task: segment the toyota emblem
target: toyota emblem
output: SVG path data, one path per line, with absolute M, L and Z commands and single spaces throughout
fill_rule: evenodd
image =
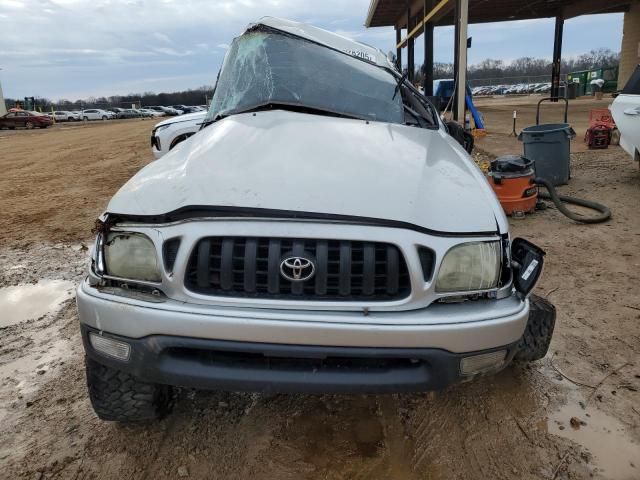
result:
M 280 264 L 280 274 L 286 279 L 293 282 L 302 282 L 311 279 L 315 273 L 315 264 L 313 260 L 304 256 L 292 256 L 285 256 Z

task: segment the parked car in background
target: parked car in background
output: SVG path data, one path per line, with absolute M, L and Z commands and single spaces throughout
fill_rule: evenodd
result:
M 111 112 L 115 114 L 116 118 L 121 118 L 120 116 L 125 110 L 126 109 L 115 107 L 113 108 L 108 109 L 105 111 Z
M 75 121 L 79 120 L 79 117 L 77 113 L 67 111 L 63 111 L 57 110 L 59 111 L 47 112 L 47 115 L 51 118 L 53 118 L 56 122 Z
M 541 93 L 546 93 L 550 92 L 552 86 L 551 83 L 547 82 L 538 87 L 534 90 L 534 93 L 538 93 L 543 94 Z
M 180 105 L 176 105 L 169 107 L 176 110 L 181 111 L 185 114 L 192 113 L 199 111 L 199 107 Z
M 186 114 L 165 120 L 157 124 L 152 131 L 151 136 L 151 144 L 153 153 L 156 159 L 160 158 L 179 144 L 194 134 L 199 130 L 207 112 L 197 112 Z
M 115 113 L 100 109 L 89 109 L 80 111 L 80 119 L 84 121 L 95 120 L 107 120 L 115 117 Z
M 179 110 L 170 107 L 160 106 L 150 106 L 145 108 L 151 109 L 155 111 L 162 112 L 166 115 L 169 116 L 176 116 L 182 114 L 183 112 Z
M 165 115 L 164 112 L 156 111 L 151 109 L 145 108 L 141 108 L 137 110 L 141 113 L 143 117 L 154 118 L 161 117 Z
M 620 133 L 620 144 L 624 150 L 630 154 L 634 160 L 640 164 L 640 66 L 639 64 L 624 88 L 614 100 L 610 108 L 613 118 Z
M 37 128 L 46 128 L 53 124 L 53 120 L 47 115 L 39 112 L 19 110 L 20 111 L 11 111 L 0 118 L 0 129 L 9 128 L 7 129 L 24 128 L 30 129 Z
M 141 116 L 139 112 L 137 110 L 133 109 L 124 109 L 119 113 L 117 118 L 122 119 L 124 119 L 137 118 Z
M 146 106 L 145 109 L 151 110 L 157 112 L 162 116 L 169 115 L 166 110 L 165 107 L 157 106 Z

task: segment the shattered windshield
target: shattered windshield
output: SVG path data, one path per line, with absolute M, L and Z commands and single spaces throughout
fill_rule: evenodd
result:
M 403 124 L 404 116 L 401 95 L 395 95 L 397 81 L 390 72 L 342 53 L 300 38 L 273 31 L 255 30 L 235 39 L 226 57 L 218 80 L 206 123 L 231 114 L 273 104 L 307 108 L 311 111 L 321 111 L 368 120 Z

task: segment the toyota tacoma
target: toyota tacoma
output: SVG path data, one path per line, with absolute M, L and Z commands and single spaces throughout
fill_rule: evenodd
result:
M 257 392 L 406 392 L 438 389 L 502 369 L 514 360 L 531 361 L 545 356 L 556 320 L 554 306 L 530 293 L 541 273 L 545 252 L 525 240 L 510 238 L 507 219 L 486 180 L 434 109 L 381 51 L 322 29 L 286 20 L 265 17 L 234 40 L 221 66 L 210 109 L 198 133 L 190 141 L 143 168 L 118 191 L 96 224 L 97 237 L 88 274 L 78 287 L 77 298 L 90 399 L 97 415 L 103 420 L 138 421 L 158 418 L 170 412 L 178 387 Z

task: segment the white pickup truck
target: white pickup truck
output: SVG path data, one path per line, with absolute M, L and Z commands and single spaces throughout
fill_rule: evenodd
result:
M 185 114 L 167 119 L 156 124 L 151 133 L 151 144 L 152 152 L 155 158 L 159 159 L 175 147 L 196 133 L 201 127 L 207 113 L 207 111 Z
M 635 71 L 621 92 L 615 99 L 610 108 L 617 127 L 620 133 L 620 144 L 632 157 L 640 166 L 640 65 L 638 65 Z
M 188 141 L 142 169 L 117 192 L 100 218 L 90 270 L 78 288 L 77 302 L 85 351 L 90 400 L 98 416 L 104 420 L 133 421 L 157 418 L 170 412 L 176 387 L 269 392 L 402 392 L 438 389 L 502 369 L 514 360 L 531 361 L 545 356 L 554 327 L 554 306 L 530 293 L 542 271 L 544 252 L 523 239 L 510 239 L 508 222 L 494 193 L 465 150 L 449 134 L 432 105 L 397 70 L 381 51 L 312 26 L 265 17 L 236 38 L 227 52 L 202 130 Z

